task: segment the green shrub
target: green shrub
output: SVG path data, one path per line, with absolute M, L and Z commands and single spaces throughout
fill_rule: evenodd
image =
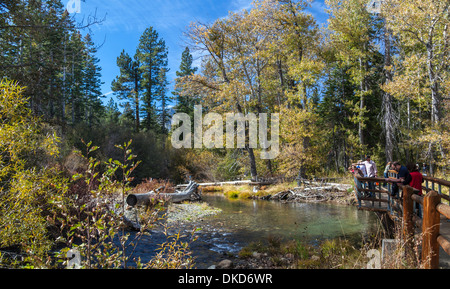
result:
M 238 191 L 229 191 L 225 193 L 226 197 L 230 199 L 238 199 L 240 194 L 240 192 Z

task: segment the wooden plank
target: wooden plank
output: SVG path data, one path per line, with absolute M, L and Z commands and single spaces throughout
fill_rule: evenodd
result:
M 437 239 L 440 234 L 440 214 L 437 210 L 437 206 L 441 203 L 441 197 L 437 192 L 433 191 L 428 194 L 424 197 L 423 214 L 424 212 L 422 232 L 423 236 L 422 249 L 422 260 L 425 269 L 439 269 L 439 244 Z
M 412 198 L 412 200 L 423 205 L 423 199 L 424 197 L 414 194 L 413 194 L 411 198 Z
M 445 186 L 450 187 L 450 181 L 448 181 L 444 180 L 431 177 L 427 176 L 423 176 L 424 180 L 427 180 L 434 183 L 440 184 Z
M 383 178 L 370 178 L 360 177 L 356 177 L 359 181 L 364 182 L 372 182 L 377 183 L 375 182 L 382 183 L 386 183 L 385 179 Z
M 433 189 L 431 188 L 427 188 L 424 186 L 422 186 L 422 189 L 427 193 L 431 191 L 433 191 Z M 446 200 L 449 201 L 450 201 L 450 197 L 448 195 L 442 194 L 441 193 L 441 197 Z
M 239 181 L 221 182 L 202 183 L 199 183 L 198 185 L 199 187 L 218 186 L 235 185 L 235 186 L 242 185 L 248 185 L 252 183 L 252 181 L 250 180 L 246 180 L 244 181 Z M 189 184 L 181 184 L 177 185 L 177 188 L 183 188 L 189 186 Z
M 357 189 L 360 191 L 365 192 L 369 192 L 380 193 L 386 194 L 390 193 L 386 190 L 371 189 L 367 189 L 361 188 L 363 189 Z
M 414 243 L 414 224 L 413 219 L 414 203 L 412 199 L 414 192 L 413 188 L 406 185 L 403 189 L 403 220 L 402 218 L 403 236 L 406 241 L 405 246 L 406 256 L 413 256 L 414 252 L 413 253 Z
M 381 208 L 369 207 L 363 207 L 363 206 L 357 209 L 364 211 L 379 212 L 388 212 L 388 210 L 386 209 Z
M 386 199 L 373 198 L 367 197 L 360 197 L 359 200 L 363 201 L 378 202 L 384 203 L 388 203 L 390 202 Z
M 439 244 L 448 255 L 450 255 L 450 243 L 444 236 L 440 235 L 439 235 L 437 239 L 437 240 Z
M 437 207 L 437 211 L 441 214 L 450 219 L 450 206 L 449 206 L 445 204 L 439 204 Z

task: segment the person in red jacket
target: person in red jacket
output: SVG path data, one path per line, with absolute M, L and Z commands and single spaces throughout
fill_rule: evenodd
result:
M 407 167 L 410 172 L 410 174 L 412 178 L 412 180 L 409 185 L 419 191 L 418 195 L 422 196 L 423 194 L 422 188 L 422 184 L 424 181 L 423 175 L 421 174 L 417 165 L 415 164 L 408 164 Z M 421 210 L 422 212 L 420 203 L 416 203 L 416 207 L 418 216 L 422 218 Z

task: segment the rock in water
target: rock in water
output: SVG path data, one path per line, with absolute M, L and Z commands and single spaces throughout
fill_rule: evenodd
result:
M 233 267 L 233 262 L 227 259 L 222 261 L 217 265 L 216 269 L 217 268 L 218 269 L 232 269 Z

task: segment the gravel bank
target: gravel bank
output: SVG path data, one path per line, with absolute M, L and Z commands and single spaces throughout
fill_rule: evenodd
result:
M 222 210 L 210 206 L 206 203 L 187 203 L 185 204 L 171 204 L 168 209 L 167 213 L 168 217 L 167 221 L 172 224 L 175 223 L 190 223 L 194 222 L 199 221 L 203 218 L 209 216 L 219 214 Z

